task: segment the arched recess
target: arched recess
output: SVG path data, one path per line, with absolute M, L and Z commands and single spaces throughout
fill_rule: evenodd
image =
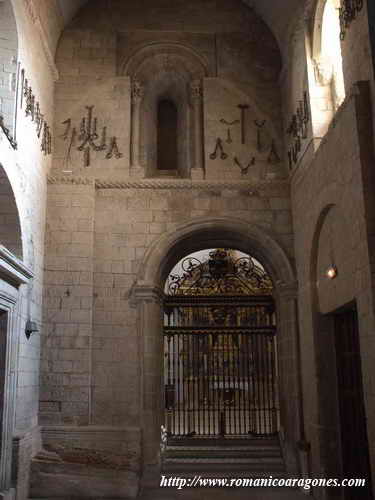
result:
M 367 441 L 367 431 L 362 379 L 361 333 L 357 313 L 363 314 L 357 303 L 357 291 L 358 276 L 363 274 L 361 258 L 356 246 L 357 243 L 345 211 L 338 201 L 332 197 L 333 202 L 324 205 L 317 218 L 312 243 L 309 270 L 315 368 L 316 372 L 317 420 L 316 436 L 309 436 L 314 442 L 314 457 L 315 469 L 312 474 L 318 471 L 327 477 L 352 477 L 356 474 L 369 478 L 369 453 Z M 346 470 L 350 443 L 350 435 L 354 435 L 353 457 L 356 449 L 360 450 L 362 471 Z M 356 386 L 353 392 L 357 399 L 349 402 L 343 394 L 348 394 L 347 382 Z M 353 321 L 353 329 L 350 333 L 350 343 L 346 335 L 348 326 L 340 330 L 340 321 L 348 325 Z M 354 428 L 347 426 L 347 418 L 359 423 L 360 434 Z M 338 275 L 333 279 L 329 278 L 327 272 L 328 268 L 335 268 Z M 333 491 L 328 489 L 324 498 L 338 498 Z M 352 409 L 346 417 L 344 407 Z M 350 455 L 349 462 L 355 464 L 355 459 Z M 342 234 L 346 235 L 345 245 L 342 239 Z M 343 366 L 341 360 L 345 358 Z M 311 387 L 312 394 L 315 389 Z
M 23 257 L 22 236 L 19 215 L 14 194 L 6 172 L 0 163 L 0 409 L 0 437 L 1 441 L 0 458 L 0 496 L 4 498 L 14 498 L 14 487 L 12 471 L 12 441 L 14 437 L 15 425 L 15 410 L 17 389 L 18 351 L 20 336 L 24 332 L 25 324 L 22 316 L 23 306 L 19 289 L 21 285 L 27 285 L 33 277 L 32 273 L 21 261 Z
M 335 113 L 342 103 L 345 97 L 345 91 L 342 64 L 340 37 L 340 25 L 339 16 L 340 0 L 318 0 L 313 21 L 311 57 L 314 70 L 309 82 L 313 132 L 315 137 L 322 137 L 324 136 Z
M 11 136 L 15 137 L 15 121 L 17 78 L 17 74 L 18 68 L 17 64 L 18 50 L 18 38 L 16 21 L 11 0 L 4 0 L 0 2 L 0 97 L 0 115 L 3 119 L 3 126 L 8 129 Z
M 0 244 L 2 245 L 16 257 L 23 261 L 22 238 L 20 220 L 15 198 L 12 188 L 6 173 L 0 163 Z
M 296 443 L 300 438 L 300 423 L 299 386 L 297 369 L 298 365 L 296 343 L 297 328 L 296 323 L 296 284 L 294 271 L 289 259 L 275 239 L 261 228 L 230 217 L 229 218 L 203 219 L 180 226 L 173 232 L 161 236 L 148 250 L 140 267 L 140 271 L 132 291 L 132 303 L 138 308 L 139 322 L 140 353 L 142 370 L 141 383 L 141 406 L 140 413 L 143 438 L 145 464 L 155 463 L 158 459 L 160 443 L 160 428 L 163 423 L 164 413 L 163 390 L 163 359 L 162 312 L 163 286 L 169 272 L 179 260 L 191 253 L 207 248 L 234 248 L 245 253 L 249 253 L 262 264 L 272 279 L 275 287 L 275 298 L 278 318 L 280 389 L 280 407 L 287 466 L 289 470 L 296 471 Z M 290 345 L 294 346 L 291 353 Z
M 123 64 L 123 73 L 131 78 L 132 85 L 131 132 L 131 174 L 138 175 L 142 177 L 153 177 L 166 175 L 186 178 L 192 176 L 196 178 L 203 178 L 203 172 L 203 89 L 202 84 L 203 78 L 209 74 L 206 61 L 190 48 L 179 44 L 165 43 L 155 43 L 140 48 Z M 175 168 L 164 171 L 157 169 L 157 113 L 158 103 L 164 99 L 172 101 L 177 110 L 178 118 L 178 136 L 177 155 Z
M 167 175 L 174 175 L 185 178 L 189 176 L 189 166 L 191 154 L 192 154 L 190 141 L 191 137 L 190 130 L 190 112 L 188 98 L 186 91 L 186 81 L 177 74 L 164 75 L 159 73 L 155 79 L 151 82 L 147 88 L 141 108 L 141 135 L 140 148 L 142 152 L 142 161 L 145 171 L 145 177 L 153 177 Z M 157 142 L 158 124 L 158 105 L 162 100 L 167 100 L 172 102 L 177 111 L 177 154 L 175 160 L 175 164 L 173 169 L 158 169 Z M 145 119 L 147 115 L 150 119 Z
M 316 375 L 317 413 L 317 418 L 319 422 L 319 431 L 317 437 L 317 442 L 314 447 L 315 437 L 310 436 L 313 442 L 313 462 L 320 464 L 320 468 L 328 475 L 337 475 L 340 467 L 339 461 L 339 453 L 333 454 L 330 450 L 339 450 L 339 437 L 337 431 L 338 422 L 337 405 L 337 388 L 334 358 L 334 345 L 332 335 L 332 320 L 321 313 L 319 302 L 319 288 L 322 279 L 324 287 L 334 286 L 333 282 L 329 283 L 318 269 L 318 261 L 322 262 L 322 252 L 320 248 L 323 227 L 327 227 L 327 218 L 336 205 L 328 204 L 322 210 L 318 217 L 312 242 L 310 262 L 310 288 L 313 317 L 312 316 L 313 334 L 314 356 Z

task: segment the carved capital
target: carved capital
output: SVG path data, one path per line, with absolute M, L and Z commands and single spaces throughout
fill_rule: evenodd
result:
M 192 101 L 194 101 L 201 100 L 203 96 L 203 91 L 202 84 L 200 80 L 193 80 L 190 84 L 190 96 Z
M 150 283 L 141 282 L 137 281 L 132 287 L 130 293 L 130 303 L 132 307 L 136 307 L 138 304 L 145 303 L 154 303 L 161 304 L 164 296 L 163 291 L 159 288 Z
M 131 95 L 132 103 L 136 104 L 142 101 L 142 100 L 144 96 L 144 87 L 142 83 L 137 80 L 133 80 L 132 85 L 131 91 Z

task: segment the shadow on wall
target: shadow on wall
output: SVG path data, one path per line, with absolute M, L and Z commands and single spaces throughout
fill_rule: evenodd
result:
M 7 248 L 11 253 L 19 259 L 22 260 L 23 256 L 22 247 L 22 241 L 20 221 L 17 207 L 13 191 L 7 176 L 2 166 L 0 164 L 0 244 Z

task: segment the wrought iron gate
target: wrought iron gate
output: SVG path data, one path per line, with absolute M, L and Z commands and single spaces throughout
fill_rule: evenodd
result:
M 218 289 L 210 287 L 212 295 L 207 295 L 208 287 L 199 287 L 200 294 L 191 292 L 197 290 L 197 273 L 201 276 L 203 263 L 196 267 L 184 276 L 184 286 L 179 285 L 174 291 L 183 289 L 184 293 L 174 293 L 165 297 L 164 360 L 166 426 L 170 435 L 178 436 L 253 435 L 272 435 L 278 431 L 279 417 L 277 390 L 276 330 L 273 297 L 269 295 L 252 295 L 242 294 L 234 295 L 218 294 Z M 228 278 L 228 271 L 221 273 L 221 278 Z M 187 281 L 194 282 L 194 287 L 187 285 Z M 236 276 L 232 271 L 231 278 Z

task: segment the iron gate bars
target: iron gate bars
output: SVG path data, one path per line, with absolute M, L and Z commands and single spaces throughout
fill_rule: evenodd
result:
M 203 297 L 175 296 L 165 298 L 164 355 L 166 426 L 170 435 L 179 436 L 255 435 L 264 436 L 277 433 L 279 426 L 279 407 L 277 387 L 277 363 L 275 315 L 272 296 L 258 297 Z

